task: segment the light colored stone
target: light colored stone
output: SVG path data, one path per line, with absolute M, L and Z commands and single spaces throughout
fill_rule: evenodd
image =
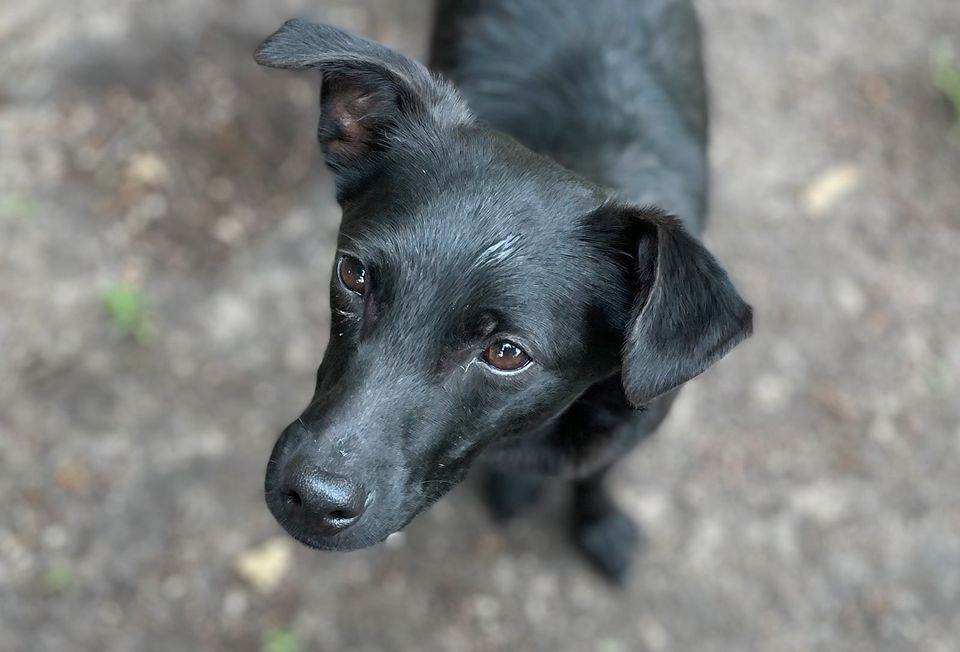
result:
M 834 301 L 841 310 L 850 317 L 857 317 L 862 313 L 867 304 L 867 297 L 859 286 L 853 279 L 847 278 L 839 278 L 833 284 L 831 289 Z
M 254 548 L 242 552 L 235 558 L 233 566 L 236 573 L 243 581 L 255 590 L 264 594 L 269 594 L 277 588 L 288 572 L 292 559 L 292 544 L 290 539 L 286 537 L 275 537 Z
M 805 210 L 812 218 L 821 218 L 827 215 L 840 200 L 851 193 L 861 184 L 863 173 L 860 167 L 852 163 L 840 163 L 825 170 L 812 179 L 805 188 L 802 194 L 802 202 Z
M 848 495 L 840 486 L 823 481 L 804 487 L 794 492 L 790 497 L 790 503 L 793 510 L 800 515 L 809 518 L 822 525 L 830 525 L 839 520 L 846 512 L 848 508 Z
M 784 408 L 790 399 L 793 392 L 793 386 L 785 377 L 771 374 L 762 374 L 753 384 L 751 388 L 751 394 L 758 405 L 766 412 L 774 412 Z

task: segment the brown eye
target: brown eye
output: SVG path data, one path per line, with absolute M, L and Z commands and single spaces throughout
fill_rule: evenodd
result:
M 340 260 L 338 266 L 338 274 L 341 281 L 347 289 L 361 296 L 365 293 L 366 275 L 366 270 L 362 263 L 357 259 L 348 255 L 343 255 Z
M 483 352 L 482 357 L 484 361 L 496 369 L 502 371 L 516 371 L 521 369 L 528 365 L 531 361 L 530 357 L 521 349 L 512 342 L 504 340 L 497 342 L 489 347 Z

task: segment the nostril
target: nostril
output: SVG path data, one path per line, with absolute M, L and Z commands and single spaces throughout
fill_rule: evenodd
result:
M 287 503 L 298 507 L 302 506 L 302 499 L 300 495 L 296 490 L 290 490 L 284 493 L 284 498 Z
M 287 464 L 282 471 L 275 498 L 281 521 L 285 526 L 317 534 L 330 535 L 341 531 L 357 522 L 364 513 L 369 503 L 370 496 L 361 484 L 352 481 L 344 476 L 322 470 L 301 459 L 296 459 Z

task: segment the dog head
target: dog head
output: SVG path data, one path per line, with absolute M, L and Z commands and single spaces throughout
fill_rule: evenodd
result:
M 677 219 L 656 210 L 623 205 L 602 189 L 476 122 L 456 91 L 419 64 L 381 46 L 333 28 L 297 20 L 288 22 L 259 48 L 256 61 L 270 67 L 319 70 L 322 79 L 319 141 L 334 178 L 343 216 L 331 284 L 332 330 L 310 406 L 280 435 L 267 466 L 266 497 L 273 515 L 293 536 L 312 547 L 349 550 L 376 543 L 397 530 L 462 479 L 474 458 L 494 441 L 546 426 L 594 383 L 619 373 L 627 400 L 639 407 L 705 370 L 751 332 L 751 312 L 716 261 Z

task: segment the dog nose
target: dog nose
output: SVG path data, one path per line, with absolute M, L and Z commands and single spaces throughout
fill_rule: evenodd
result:
M 368 495 L 364 488 L 340 475 L 324 471 L 301 460 L 290 462 L 283 474 L 279 490 L 286 514 L 304 530 L 326 535 L 336 534 L 357 522 L 365 511 Z

